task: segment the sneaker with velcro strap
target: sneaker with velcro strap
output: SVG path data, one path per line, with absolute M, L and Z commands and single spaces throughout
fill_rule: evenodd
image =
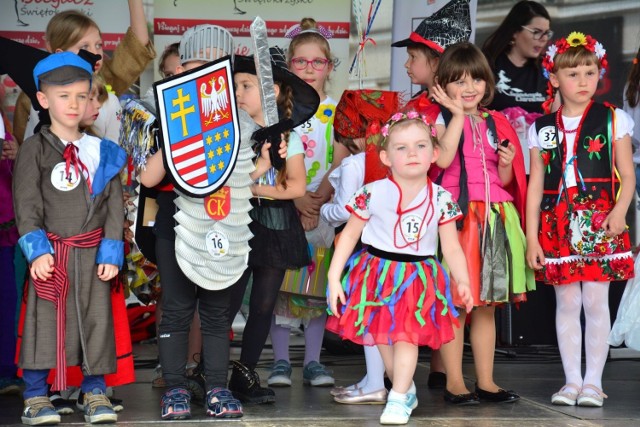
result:
M 35 396 L 24 401 L 24 407 L 21 419 L 22 423 L 26 425 L 53 425 L 61 423 L 61 416 L 57 413 L 48 396 Z
M 83 398 L 84 416 L 85 422 L 88 422 L 92 424 L 115 423 L 117 420 L 117 415 L 113 408 L 111 403 L 103 391 L 98 388 L 94 388 L 91 392 L 85 392 Z

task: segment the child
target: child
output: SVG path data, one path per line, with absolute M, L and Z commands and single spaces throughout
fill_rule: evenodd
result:
M 291 386 L 291 367 L 289 355 L 289 341 L 291 329 L 304 325 L 305 351 L 303 366 L 303 383 L 313 386 L 332 386 L 335 381 L 330 372 L 319 362 L 326 320 L 326 306 L 323 296 L 326 290 L 326 266 L 331 257 L 330 243 L 333 237 L 333 230 L 325 223 L 319 221 L 319 210 L 321 205 L 330 199 L 332 189 L 327 178 L 327 172 L 338 166 L 348 152 L 339 144 L 333 145 L 332 130 L 336 101 L 326 93 L 326 84 L 333 69 L 334 60 L 329 43 L 332 33 L 311 18 L 303 18 L 300 23 L 289 29 L 286 36 L 292 39 L 287 52 L 289 70 L 314 88 L 318 94 L 321 103 L 315 115 L 293 131 L 302 139 L 304 150 L 304 163 L 306 171 L 306 191 L 304 196 L 294 200 L 305 232 L 312 258 L 311 263 L 299 270 L 290 269 L 286 274 L 284 289 L 300 289 L 302 283 L 318 283 L 315 298 L 302 294 L 283 292 L 279 294 L 271 326 L 270 333 L 275 362 L 268 380 L 269 386 Z
M 168 78 L 174 76 L 176 73 L 177 68 L 181 65 L 180 61 L 179 50 L 179 42 L 175 42 L 166 46 L 161 56 L 159 63 L 158 69 L 162 78 Z
M 521 226 L 526 187 L 523 156 L 515 133 L 502 113 L 484 111 L 483 106 L 490 102 L 494 89 L 493 75 L 484 56 L 476 46 L 466 42 L 449 46 L 442 56 L 437 75 L 437 85 L 433 93 L 435 100 L 444 107 L 437 123 L 443 135 L 441 139 L 442 150 L 437 165 L 446 170 L 437 178 L 444 188 L 450 190 L 462 209 L 464 217 L 458 225 L 460 242 L 465 252 L 475 309 L 471 319 L 471 339 L 477 380 L 475 393 L 470 393 L 465 385 L 461 370 L 464 330 L 457 330 L 454 343 L 441 348 L 447 375 L 446 402 L 457 404 L 477 404 L 479 399 L 489 402 L 514 402 L 520 398 L 516 393 L 502 389 L 493 382 L 493 362 L 496 334 L 494 316 L 496 305 L 525 300 L 525 291 L 535 289 L 533 273 L 525 267 L 525 238 Z M 465 314 L 460 319 L 464 325 Z M 446 122 L 446 133 L 443 126 Z
M 381 424 L 406 424 L 412 411 L 417 405 L 416 390 L 412 378 L 416 368 L 419 344 L 435 348 L 452 339 L 456 313 L 451 303 L 447 276 L 435 257 L 439 235 L 445 259 L 450 263 L 459 266 L 454 275 L 458 284 L 458 293 L 469 311 L 473 307 L 463 253 L 456 237 L 455 221 L 461 214 L 448 192 L 429 180 L 426 174 L 439 155 L 435 133 L 427 118 L 414 112 L 394 114 L 381 131 L 384 137 L 380 144 L 380 159 L 391 171 L 391 177 L 365 185 L 350 200 L 348 208 L 352 213 L 337 245 L 330 267 L 328 301 L 332 313 L 340 319 L 341 335 L 345 338 L 368 345 L 377 344 L 383 359 L 386 371 L 394 384 L 380 419 Z M 347 260 L 360 237 L 368 248 L 353 255 L 347 265 Z M 344 291 L 340 279 L 345 263 L 349 270 L 344 279 Z M 338 309 L 338 299 L 342 306 Z
M 397 92 L 369 90 L 346 90 L 336 107 L 336 117 L 334 121 L 334 137 L 335 141 L 346 146 L 353 155 L 345 158 L 337 168 L 330 174 L 329 179 L 335 190 L 333 199 L 321 207 L 320 217 L 332 226 L 341 230 L 349 218 L 350 212 L 346 209 L 347 203 L 360 187 L 373 181 L 385 178 L 389 170 L 380 162 L 377 143 L 381 127 L 399 107 L 399 97 Z M 345 387 L 335 387 L 330 391 L 336 402 L 344 404 L 384 404 L 388 395 L 384 383 L 384 364 L 376 346 L 364 346 L 365 359 L 367 371 L 365 377 L 355 384 Z M 327 322 L 326 328 L 336 333 L 341 332 L 336 317 L 332 316 Z
M 194 314 L 189 333 L 189 346 L 187 363 L 186 368 L 186 374 L 189 380 L 194 379 L 199 363 L 202 362 L 202 339 L 199 316 L 197 310 Z M 160 58 L 158 70 L 163 79 L 176 75 L 182 67 L 179 50 L 180 42 L 175 42 L 166 46 Z M 166 384 L 163 378 L 161 366 L 159 363 L 156 367 L 156 376 L 151 383 L 153 388 L 165 388 Z M 162 318 L 162 299 L 160 295 L 156 301 L 155 309 L 156 325 L 156 330 L 159 330 L 159 326 Z M 155 105 L 152 87 L 142 99 L 150 105 Z M 195 384 L 190 382 L 191 390 L 193 393 Z M 199 394 L 201 390 L 197 390 Z
M 409 38 L 392 43 L 392 47 L 406 47 L 408 58 L 404 65 L 412 84 L 419 85 L 425 88 L 411 98 L 405 107 L 406 112 L 413 109 L 423 114 L 428 114 L 435 121 L 439 110 L 431 101 L 431 93 L 435 84 L 434 80 L 442 54 L 447 47 L 458 42 L 468 41 L 471 31 L 470 11 L 468 0 L 452 0 L 431 16 L 425 18 L 415 30 L 411 33 Z
M 470 10 L 468 0 L 452 0 L 435 13 L 422 21 L 409 38 L 392 43 L 392 47 L 406 47 L 408 58 L 404 65 L 413 85 L 421 85 L 424 89 L 411 98 L 404 108 L 405 111 L 415 110 L 422 114 L 427 115 L 434 123 L 440 111 L 439 105 L 432 102 L 430 95 L 433 91 L 435 77 L 442 54 L 447 47 L 458 42 L 468 41 L 471 31 Z M 427 383 L 429 388 L 446 388 L 446 377 L 440 351 L 432 351 L 430 363 L 430 370 Z
M 623 98 L 623 110 L 630 115 L 634 122 L 634 132 L 632 136 L 632 143 L 635 148 L 633 156 L 636 174 L 636 191 L 640 197 L 640 63 L 640 47 L 632 61 L 632 65 L 628 75 Z
M 0 394 L 20 394 L 22 381 L 16 377 L 17 369 L 15 362 L 16 336 L 16 314 L 18 303 L 18 289 L 23 287 L 17 279 L 17 272 L 14 266 L 18 264 L 16 254 L 16 246 L 19 238 L 14 214 L 11 189 L 13 177 L 14 162 L 18 150 L 18 146 L 10 131 L 10 124 L 2 107 L 4 100 L 4 90 L 0 88 L 0 142 L 1 146 L 0 165 L 0 267 L 2 273 L 0 280 L 0 292 L 3 297 L 0 303 L 0 346 L 3 350 L 0 355 Z
M 159 327 L 159 353 L 166 390 L 161 400 L 161 418 L 167 420 L 191 418 L 191 392 L 187 389 L 186 366 L 190 330 L 196 308 L 199 314 L 203 340 L 203 354 L 207 415 L 216 418 L 236 418 L 244 416 L 242 405 L 226 388 L 229 359 L 229 307 L 232 290 L 231 286 L 216 290 L 205 289 L 191 281 L 182 271 L 176 258 L 176 221 L 174 217 L 177 208 L 174 202 L 178 196 L 168 179 L 163 163 L 163 150 L 159 150 L 147 160 L 146 168 L 140 172 L 140 182 L 148 188 L 157 187 L 159 191 L 157 198 L 158 208 L 154 228 L 156 243 L 155 247 L 158 267 L 162 280 L 161 302 L 163 311 Z M 176 75 L 220 58 L 233 51 L 233 38 L 228 31 L 218 26 L 205 24 L 189 28 L 182 36 L 180 46 L 181 65 L 176 68 Z
M 631 142 L 634 122 L 623 110 L 593 102 L 599 79 L 605 74 L 607 65 L 605 48 L 591 37 L 575 31 L 548 47 L 543 63 L 550 85 L 560 92 L 563 103 L 556 113 L 546 115 L 536 120 L 529 130 L 529 146 L 531 150 L 531 171 L 527 204 L 527 262 L 536 272 L 536 278 L 554 286 L 556 297 L 556 330 L 566 383 L 551 399 L 553 404 L 601 407 L 606 396 L 602 390 L 602 375 L 609 348 L 607 341 L 610 325 L 608 298 L 610 280 L 621 281 L 634 277 L 634 268 L 625 216 L 633 197 L 635 184 Z M 585 347 L 586 369 L 584 378 L 581 373 L 582 336 L 580 315 L 583 306 L 585 315 Z M 574 227 L 575 219 L 579 219 L 589 230 Z
M 53 390 L 65 389 L 66 365 L 83 365 L 84 376 L 81 389 L 85 394 L 84 421 L 94 423 L 115 422 L 118 418 L 105 394 L 104 374 L 116 371 L 116 361 L 109 282 L 117 273 L 123 261 L 122 222 L 123 203 L 121 187 L 117 175 L 127 159 L 125 152 L 114 143 L 79 133 L 78 127 L 86 108 L 90 88 L 92 67 L 70 51 L 50 55 L 38 63 L 33 73 L 40 105 L 49 111 L 52 123 L 22 145 L 17 159 L 13 192 L 21 246 L 30 265 L 30 279 L 19 364 L 23 370 L 25 407 L 22 418 L 23 424 L 60 423 L 60 418 L 48 399 L 46 379 L 50 368 L 57 367 Z
M 268 403 L 276 401 L 273 389 L 261 387 L 259 377 L 255 369 L 267 338 L 275 304 L 286 269 L 303 267 L 310 263 L 306 238 L 292 199 L 303 196 L 305 189 L 305 178 L 302 143 L 296 133 L 286 130 L 283 138 L 287 143 L 287 159 L 285 165 L 277 172 L 267 163 L 258 162 L 252 178 L 256 179 L 265 173 L 251 188 L 254 196 L 251 200 L 253 207 L 249 214 L 253 220 L 249 226 L 253 236 L 250 241 L 249 266 L 233 288 L 229 321 L 234 318 L 241 305 L 249 278 L 253 274 L 249 314 L 242 336 L 242 349 L 239 361 L 234 361 L 229 387 L 243 402 L 256 403 Z M 287 69 L 284 53 L 280 48 L 270 48 L 275 92 L 282 120 L 291 119 L 294 127 L 308 120 L 317 109 L 319 102 L 319 97 L 314 89 Z M 265 125 L 260 95 L 260 89 L 253 57 L 236 55 L 234 67 L 234 79 L 238 107 L 247 112 L 260 127 Z
M 96 22 L 79 10 L 66 10 L 56 14 L 48 23 L 45 33 L 46 48 L 50 52 L 70 51 L 76 53 L 81 49 L 102 56 L 102 60 L 96 63 L 94 71 L 102 76 L 113 92 L 102 108 L 102 113 L 94 126 L 98 133 L 106 138 L 117 142 L 119 135 L 120 106 L 117 97 L 125 93 L 139 77 L 156 54 L 149 36 L 142 0 L 128 0 L 130 20 L 130 27 L 113 54 L 113 58 L 105 57 L 101 32 Z M 46 117 L 39 117 L 34 108 L 39 109 L 34 97 L 30 97 L 32 106 L 26 96 L 20 96 L 17 102 L 14 118 L 14 129 L 19 143 L 36 132 L 39 121 L 47 123 Z

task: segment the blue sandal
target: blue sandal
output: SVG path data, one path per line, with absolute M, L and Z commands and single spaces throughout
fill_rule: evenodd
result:
M 176 420 L 187 419 L 191 417 L 190 404 L 191 396 L 188 390 L 184 388 L 172 388 L 164 393 L 161 400 L 161 418 L 167 420 Z
M 216 418 L 238 418 L 243 416 L 243 410 L 241 402 L 237 399 L 233 397 L 232 393 L 227 389 L 220 387 L 216 387 L 209 391 L 206 397 L 207 415 Z

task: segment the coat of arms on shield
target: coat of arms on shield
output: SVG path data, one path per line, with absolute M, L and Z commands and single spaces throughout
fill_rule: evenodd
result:
M 177 189 L 189 196 L 202 198 L 218 190 L 225 182 L 233 170 L 239 149 L 240 141 L 239 128 L 233 80 L 231 57 L 224 57 L 169 79 L 153 84 L 155 95 L 163 149 L 165 167 Z

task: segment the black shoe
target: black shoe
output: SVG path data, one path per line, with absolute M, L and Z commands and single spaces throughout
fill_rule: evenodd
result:
M 188 373 L 186 376 L 186 380 L 185 387 L 191 394 L 191 402 L 195 403 L 199 405 L 204 406 L 205 404 L 206 388 L 203 363 L 200 360 L 197 365 L 193 368 L 190 375 Z
M 455 395 L 447 390 L 445 387 L 444 394 L 444 398 L 445 402 L 452 404 L 461 406 L 470 405 L 476 405 L 480 403 L 480 401 L 477 394 L 472 392 L 464 394 Z
M 497 392 L 491 392 L 480 389 L 476 383 L 476 392 L 480 400 L 489 402 L 500 403 L 511 403 L 519 400 L 520 396 L 513 391 L 510 390 L 508 391 L 500 388 Z
M 259 404 L 275 402 L 275 393 L 271 388 L 260 387 L 260 379 L 257 373 L 251 368 L 238 361 L 232 361 L 233 368 L 228 388 L 233 394 L 237 398 L 244 403 Z
M 427 384 L 429 389 L 444 389 L 446 386 L 446 374 L 442 372 L 430 372 L 428 378 L 428 382 Z
M 64 399 L 57 392 L 53 392 L 49 391 L 49 398 L 56 411 L 59 415 L 68 415 L 74 413 L 73 404 L 70 400 Z

